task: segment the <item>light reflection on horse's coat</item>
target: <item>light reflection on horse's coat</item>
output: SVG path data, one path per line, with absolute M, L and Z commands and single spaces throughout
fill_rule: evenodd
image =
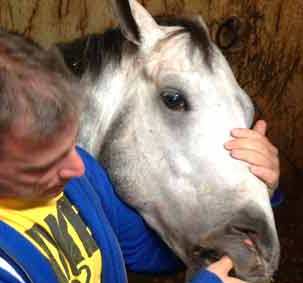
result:
M 230 129 L 237 127 L 250 127 L 253 119 L 253 107 L 248 97 L 238 85 L 225 59 L 209 38 L 204 25 L 201 21 L 163 21 L 161 27 L 136 1 L 130 0 L 131 10 L 125 11 L 126 2 L 113 1 L 125 38 L 118 30 L 110 31 L 101 36 L 93 36 L 62 47 L 66 60 L 87 84 L 87 108 L 84 112 L 80 133 L 80 141 L 84 147 L 100 159 L 108 170 L 120 196 L 142 214 L 146 220 L 191 269 L 196 269 L 205 262 L 209 250 L 215 251 L 218 255 L 227 254 L 234 260 L 236 273 L 241 277 L 254 282 L 270 278 L 278 263 L 279 245 L 272 213 L 265 185 L 248 171 L 247 165 L 230 157 L 223 145 L 230 137 Z M 255 244 L 249 248 L 243 241 L 248 238 Z M 81 53 L 76 61 L 72 54 L 75 50 Z

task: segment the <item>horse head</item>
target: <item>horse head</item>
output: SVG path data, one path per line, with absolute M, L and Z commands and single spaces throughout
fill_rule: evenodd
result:
M 81 42 L 83 49 L 80 64 L 83 68 L 82 79 L 87 85 L 87 109 L 84 113 L 80 133 L 80 143 L 103 162 L 116 186 L 117 192 L 127 203 L 136 208 L 190 269 L 196 269 L 225 254 L 229 255 L 235 263 L 235 272 L 239 277 L 252 282 L 257 282 L 270 278 L 277 267 L 279 255 L 279 244 L 266 185 L 250 172 L 246 163 L 232 158 L 223 145 L 230 137 L 231 128 L 251 127 L 254 113 L 253 105 L 247 95 L 238 85 L 230 68 L 220 51 L 211 40 L 203 20 L 198 17 L 190 19 L 164 19 L 156 20 L 135 0 L 125 1 L 111 1 L 122 30 L 108 31 L 103 36 L 91 36 Z

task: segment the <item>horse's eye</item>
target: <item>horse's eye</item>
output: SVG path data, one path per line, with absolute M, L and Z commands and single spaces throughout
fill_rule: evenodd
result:
M 188 105 L 186 100 L 184 96 L 179 91 L 175 90 L 163 90 L 160 94 L 163 102 L 168 108 L 174 111 L 185 111 L 188 109 Z

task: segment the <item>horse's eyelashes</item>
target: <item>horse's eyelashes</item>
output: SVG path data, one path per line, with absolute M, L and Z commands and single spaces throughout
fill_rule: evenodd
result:
M 161 98 L 166 107 L 174 111 L 187 111 L 188 109 L 188 103 L 184 95 L 179 91 L 175 89 L 165 89 L 167 90 L 162 90 L 160 93 Z

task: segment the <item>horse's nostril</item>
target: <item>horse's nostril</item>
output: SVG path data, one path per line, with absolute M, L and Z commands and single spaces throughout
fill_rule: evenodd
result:
M 244 227 L 234 226 L 232 228 L 233 233 L 242 237 L 243 239 L 243 243 L 252 251 L 256 251 L 258 250 L 257 245 L 258 238 L 258 233 L 252 229 Z
M 254 245 L 254 243 L 249 239 L 245 239 L 244 241 L 244 245 L 245 244 L 250 247 L 253 247 Z

